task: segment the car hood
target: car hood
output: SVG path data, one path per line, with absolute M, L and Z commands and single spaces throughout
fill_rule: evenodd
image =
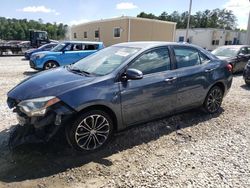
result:
M 36 50 L 38 49 L 35 48 L 31 48 L 33 49 L 26 50 L 25 53 L 31 53 L 35 51 Z
M 75 88 L 82 87 L 86 84 L 89 83 L 95 79 L 95 77 L 91 77 L 78 74 L 70 72 L 67 68 L 61 67 L 63 68 L 58 68 L 51 70 L 45 71 L 34 75 L 26 79 L 20 83 L 18 85 L 8 92 L 8 97 L 18 100 L 23 100 L 37 98 L 47 96 L 58 96 L 66 92 Z
M 234 57 L 230 57 L 222 56 L 217 56 L 218 58 L 222 60 L 231 61 L 235 59 Z

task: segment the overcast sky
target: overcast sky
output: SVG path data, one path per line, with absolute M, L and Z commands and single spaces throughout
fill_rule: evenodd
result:
M 93 20 L 117 17 L 122 15 L 129 16 L 135 16 L 142 11 L 158 15 L 164 11 L 171 13 L 175 10 L 181 12 L 188 10 L 189 0 L 130 0 L 128 1 L 116 0 L 44 0 L 7 0 L 1 1 L 0 12 L 0 16 L 12 18 L 24 18 L 37 20 L 40 18 L 46 22 L 60 22 L 71 25 Z M 246 30 L 250 7 L 249 0 L 193 0 L 192 13 L 209 9 L 211 10 L 216 8 L 233 10 L 238 19 L 238 27 Z

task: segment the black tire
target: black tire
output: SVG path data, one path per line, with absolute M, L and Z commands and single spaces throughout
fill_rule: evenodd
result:
M 45 63 L 43 69 L 45 70 L 49 70 L 49 69 L 58 67 L 59 65 L 57 62 L 53 61 L 49 61 Z
M 218 86 L 215 86 L 211 88 L 208 93 L 204 102 L 203 107 L 205 111 L 206 112 L 212 114 L 218 112 L 219 108 L 220 109 L 223 98 L 223 92 L 222 88 Z
M 245 82 L 247 86 L 250 86 L 250 81 L 247 81 L 245 78 Z
M 103 147 L 110 139 L 112 135 L 113 131 L 113 122 L 109 115 L 105 112 L 100 110 L 91 110 L 89 111 L 79 115 L 77 119 L 74 121 L 72 125 L 68 125 L 65 130 L 68 143 L 75 149 L 82 152 L 88 152 L 95 151 Z

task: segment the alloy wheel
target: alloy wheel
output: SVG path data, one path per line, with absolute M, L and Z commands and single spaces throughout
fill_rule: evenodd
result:
M 45 70 L 51 69 L 52 68 L 56 68 L 57 66 L 58 65 L 54 62 L 47 62 L 45 65 Z
M 75 140 L 78 146 L 83 149 L 86 150 L 94 150 L 98 148 L 103 145 L 108 138 L 108 137 L 110 133 L 110 125 L 108 120 L 103 116 L 98 114 L 93 114 L 95 115 L 90 115 L 84 118 L 78 125 L 75 132 Z
M 222 98 L 223 98 L 221 89 L 220 89 L 216 87 L 216 88 L 213 89 L 209 94 L 207 100 L 207 108 L 210 113 L 213 113 L 217 111 L 220 107 L 222 102 Z

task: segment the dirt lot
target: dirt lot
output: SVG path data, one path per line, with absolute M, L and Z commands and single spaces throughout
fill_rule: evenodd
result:
M 17 123 L 15 116 L 6 106 L 6 92 L 26 77 L 31 75 L 35 72 L 29 68 L 27 61 L 23 61 L 20 57 L 0 57 L 0 173 L 0 187 L 75 187 L 250 187 L 250 88 L 245 86 L 241 75 L 235 75 L 231 90 L 224 100 L 221 111 L 213 115 L 207 115 L 197 110 L 191 111 L 136 127 L 118 134 L 105 149 L 88 155 L 83 155 L 75 152 L 67 146 L 63 139 L 57 139 L 47 144 L 34 144 L 24 146 L 15 151 L 10 151 L 7 146 L 9 133 Z

